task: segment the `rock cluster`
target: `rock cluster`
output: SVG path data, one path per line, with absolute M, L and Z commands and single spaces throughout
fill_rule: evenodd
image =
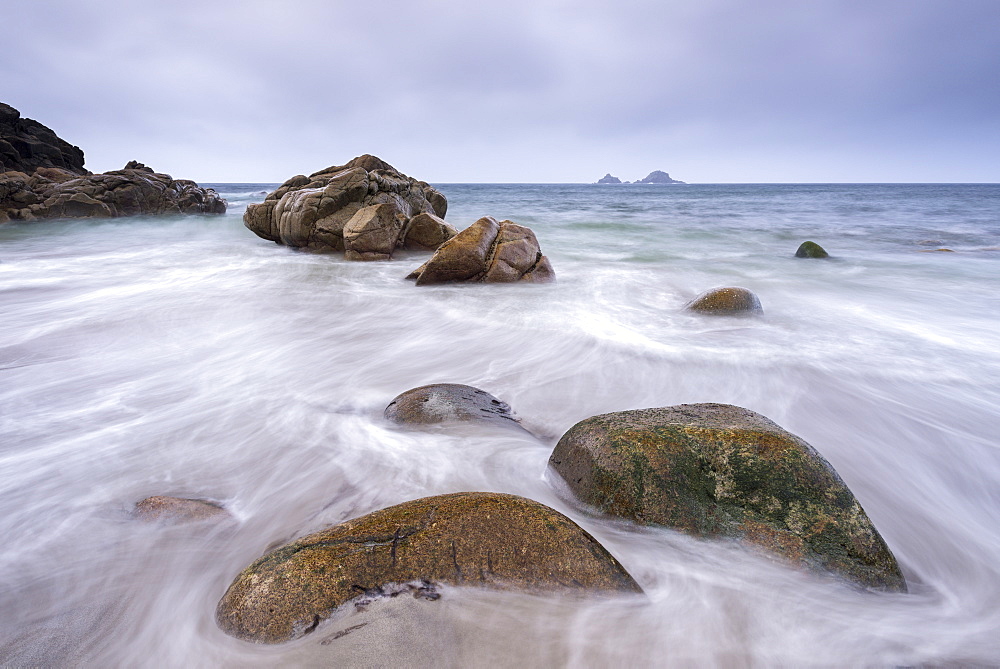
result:
M 551 455 L 550 463 L 582 501 L 609 514 L 647 525 L 661 525 L 702 537 L 733 537 L 757 545 L 794 563 L 829 571 L 871 588 L 905 591 L 905 583 L 897 562 L 852 493 L 825 459 L 807 443 L 756 412 L 724 404 L 692 404 L 603 414 L 579 422 L 563 435 Z
M 262 238 L 284 245 L 328 252 L 343 251 L 347 259 L 364 260 L 389 259 L 396 248 L 435 249 L 456 234 L 456 230 L 443 220 L 447 210 L 447 202 L 444 196 L 426 183 L 406 176 L 375 156 L 365 154 L 343 165 L 330 167 L 308 176 L 301 175 L 293 177 L 267 196 L 263 202 L 249 205 L 244 216 L 245 226 Z
M 440 246 L 429 260 L 406 277 L 415 280 L 418 286 L 446 283 L 462 282 L 471 283 L 548 282 L 554 280 L 555 274 L 547 257 L 542 254 L 534 233 L 528 228 L 506 220 L 501 222 L 489 216 L 482 218 Z
M 74 174 L 82 175 L 88 173 L 84 168 L 84 153 L 80 148 L 72 145 L 58 137 L 51 129 L 34 120 L 21 117 L 19 111 L 4 103 L 0 103 L 0 173 L 11 171 L 30 174 L 38 168 L 58 168 Z
M 31 221 L 50 218 L 101 218 L 138 215 L 185 214 L 225 214 L 226 202 L 214 190 L 202 188 L 192 181 L 174 179 L 133 161 L 120 170 L 94 175 L 84 169 L 84 154 L 80 149 L 57 137 L 53 131 L 38 122 L 20 117 L 20 112 L 0 102 L 0 223 L 12 220 Z
M 20 172 L 7 172 L 0 175 L 0 217 L 5 216 L 9 219 L 29 221 L 50 218 L 105 218 L 122 216 L 180 214 L 223 214 L 226 210 L 226 202 L 212 189 L 201 188 L 194 181 L 173 179 L 170 175 L 156 173 L 145 165 L 132 161 L 121 170 L 80 176 L 59 168 L 37 168 L 31 176 Z
M 567 517 L 537 502 L 510 494 L 465 492 L 418 499 L 377 511 L 294 541 L 260 557 L 237 576 L 217 606 L 216 621 L 227 634 L 258 643 L 281 643 L 307 634 L 342 606 L 361 596 L 376 597 L 412 590 L 417 596 L 435 597 L 434 584 L 469 585 L 547 591 L 601 591 L 642 592 L 632 577 L 597 541 Z
M 622 182 L 618 177 L 612 176 L 609 172 L 607 174 L 596 182 L 599 184 L 621 184 Z
M 757 413 L 729 404 L 692 404 L 598 415 L 581 421 L 562 435 L 548 462 L 587 507 L 643 525 L 660 525 L 700 537 L 738 539 L 796 565 L 839 575 L 865 587 L 903 592 L 907 588 L 896 560 L 849 489 L 825 459 L 808 444 Z M 524 497 L 490 492 L 463 492 L 414 500 L 364 515 L 280 546 L 242 569 L 218 604 L 215 619 L 224 631 L 243 640 L 277 644 L 304 636 L 347 604 L 363 605 L 375 598 L 409 593 L 425 599 L 438 599 L 438 584 L 548 591 L 642 593 L 641 588 L 618 561 L 588 533 L 557 511 Z M 483 390 L 460 384 L 433 384 L 406 391 L 388 403 L 385 418 L 404 425 L 476 420 L 517 426 L 511 407 Z

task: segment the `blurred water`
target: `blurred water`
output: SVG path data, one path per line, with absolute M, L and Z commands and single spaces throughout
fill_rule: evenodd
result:
M 988 666 L 1000 664 L 1000 454 L 996 437 L 1000 423 L 1000 187 L 923 185 L 695 186 L 445 185 L 450 221 L 460 229 L 485 213 L 532 226 L 558 274 L 556 285 L 420 287 L 401 279 L 426 256 L 411 253 L 385 263 L 351 263 L 336 257 L 296 252 L 254 237 L 240 223 L 246 203 L 260 200 L 273 184 L 219 184 L 231 207 L 226 217 L 60 222 L 0 226 L 0 603 L 0 661 L 6 665 L 177 666 L 837 666 Z M 863 593 L 795 570 L 736 546 L 591 517 L 546 472 L 546 459 L 559 436 L 579 419 L 607 411 L 705 401 L 732 403 L 758 411 L 810 442 L 839 470 L 896 554 L 911 586 L 909 595 Z M 214 626 L 214 606 L 236 573 L 273 544 L 407 499 L 460 490 L 492 490 L 526 495 L 568 514 L 608 547 L 648 592 L 648 599 L 575 600 L 449 588 L 438 602 L 383 602 L 287 645 L 266 648 L 231 639 Z M 471 425 L 411 433 L 385 423 L 380 412 L 396 393 L 429 382 L 471 383 L 507 400 L 538 437 Z M 166 526 L 137 523 L 127 515 L 134 502 L 153 493 L 218 499 L 237 516 L 233 523 Z M 681 306 L 704 289 L 741 285 L 758 293 L 766 312 L 754 319 L 705 318 L 684 313 Z M 795 248 L 805 239 L 817 240 L 834 256 L 824 261 L 794 259 Z M 333 642 L 334 631 L 365 623 Z

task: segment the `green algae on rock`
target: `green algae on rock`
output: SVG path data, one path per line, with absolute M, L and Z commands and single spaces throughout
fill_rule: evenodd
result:
M 661 525 L 701 537 L 736 537 L 786 558 L 793 563 L 835 573 L 867 587 L 905 592 L 906 586 L 896 560 L 850 490 L 829 463 L 809 444 L 757 413 L 736 406 L 707 403 L 618 412 L 594 416 L 575 424 L 559 441 L 548 461 L 582 501 L 610 514 L 648 525 Z
M 549 507 L 522 497 L 498 493 L 466 492 L 423 498 L 383 509 L 293 541 L 261 557 L 238 575 L 218 604 L 215 620 L 228 635 L 260 643 L 282 643 L 310 632 L 343 605 L 360 597 L 397 593 L 401 587 L 411 583 L 419 594 L 441 584 L 548 591 L 610 591 L 641 593 L 639 586 L 609 552 L 574 522 Z
M 690 302 L 685 306 L 685 310 L 703 313 L 721 315 L 737 315 L 758 313 L 763 310 L 759 299 L 754 293 L 747 289 L 739 287 L 723 287 L 707 291 Z
M 829 257 L 828 254 L 823 247 L 816 243 L 811 241 L 804 241 L 798 248 L 795 254 L 795 257 L 800 258 L 825 258 Z

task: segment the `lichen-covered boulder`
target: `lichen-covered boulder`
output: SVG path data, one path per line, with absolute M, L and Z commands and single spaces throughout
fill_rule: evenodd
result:
M 325 252 L 345 251 L 345 257 L 352 259 L 382 259 L 390 257 L 394 249 L 404 244 L 410 220 L 425 212 L 443 219 L 447 210 L 447 202 L 444 196 L 426 183 L 407 176 L 375 156 L 365 154 L 339 166 L 332 166 L 308 176 L 300 175 L 293 177 L 265 197 L 263 202 L 249 205 L 244 215 L 245 226 L 260 237 L 285 245 Z
M 795 254 L 795 257 L 802 258 L 827 258 L 828 254 L 823 247 L 816 243 L 811 241 L 804 241 L 798 248 Z
M 550 464 L 582 501 L 604 512 L 643 524 L 667 526 L 700 537 L 733 537 L 757 545 L 796 564 L 832 572 L 870 588 L 905 591 L 905 583 L 896 560 L 850 490 L 827 461 L 807 443 L 758 413 L 734 406 L 721 404 L 689 404 L 605 414 L 582 420 L 563 435 L 551 455 Z
M 147 521 L 188 522 L 229 516 L 228 512 L 219 504 L 210 500 L 172 497 L 168 496 L 152 496 L 137 502 L 133 510 L 133 514 L 136 518 Z
M 424 592 L 442 584 L 542 591 L 597 591 L 642 592 L 638 585 L 608 551 L 571 520 L 547 506 L 522 497 L 498 493 L 466 492 L 423 498 L 383 509 L 293 541 L 261 557 L 238 575 L 218 604 L 215 620 L 228 635 L 260 643 L 280 643 L 308 634 L 340 607 L 363 595 L 369 597 L 399 591 L 399 586 L 407 583 Z
M 507 403 L 480 389 L 462 384 L 441 383 L 426 385 L 409 390 L 393 398 L 384 411 L 385 418 L 395 423 L 407 425 L 422 425 L 456 421 L 468 421 L 485 422 L 506 427 L 519 426 L 518 420 Z
M 555 274 L 547 257 L 542 254 L 534 233 L 528 228 L 506 220 L 501 222 L 488 216 L 480 219 L 443 244 L 429 260 L 410 274 L 406 279 L 415 279 L 417 286 L 458 282 L 504 283 L 515 282 L 546 282 L 555 280 Z
M 686 310 L 701 313 L 721 315 L 735 315 L 754 314 L 762 311 L 762 307 L 759 299 L 754 293 L 747 289 L 739 287 L 723 287 L 707 291 L 690 302 L 685 306 Z

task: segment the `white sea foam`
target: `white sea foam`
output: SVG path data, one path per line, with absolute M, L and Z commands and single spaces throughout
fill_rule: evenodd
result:
M 435 666 L 763 666 L 994 665 L 1000 662 L 1000 609 L 1000 450 L 995 437 L 1000 418 L 1000 273 L 996 253 L 921 254 L 916 241 L 933 238 L 952 249 L 996 246 L 997 187 L 691 186 L 681 189 L 601 189 L 573 186 L 443 186 L 459 228 L 487 213 L 532 225 L 560 280 L 553 285 L 416 287 L 402 279 L 422 256 L 370 264 L 293 251 L 256 238 L 241 225 L 242 205 L 260 197 L 260 185 L 221 191 L 237 204 L 226 217 L 46 223 L 0 226 L 0 659 L 11 665 L 252 666 L 378 663 Z M 898 557 L 912 588 L 907 596 L 866 593 L 801 573 L 738 546 L 599 518 L 574 502 L 545 466 L 556 438 L 581 418 L 608 411 L 702 401 L 728 402 L 759 411 L 810 442 L 840 471 Z M 491 490 L 523 494 L 567 513 L 607 546 L 642 584 L 649 597 L 578 600 L 446 588 L 440 601 L 392 600 L 326 624 L 305 639 L 279 647 L 253 646 L 226 636 L 213 624 L 214 606 L 235 574 L 273 544 L 407 499 L 458 490 Z M 405 431 L 381 419 L 385 404 L 406 389 L 436 381 L 477 385 L 508 402 L 534 434 L 468 425 Z M 157 493 L 220 500 L 237 518 L 229 525 L 158 526 L 135 523 L 126 513 L 138 499 Z M 742 284 L 759 294 L 765 313 L 756 319 L 708 318 L 683 312 L 683 304 L 705 289 Z M 805 238 L 821 242 L 834 256 L 825 262 L 790 257 Z

